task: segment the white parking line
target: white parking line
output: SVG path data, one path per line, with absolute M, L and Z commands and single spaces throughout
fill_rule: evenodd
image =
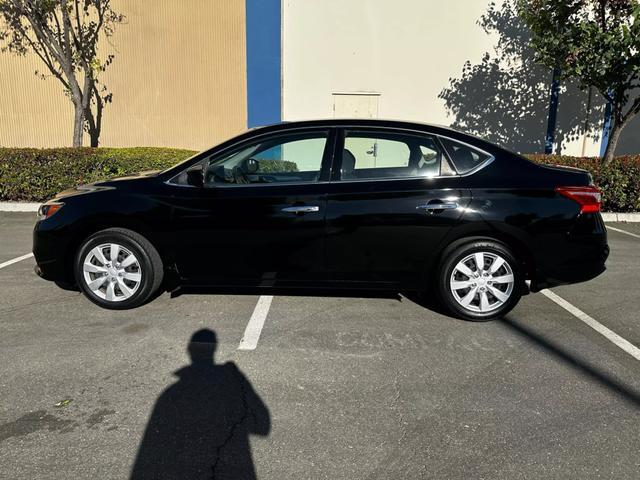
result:
M 628 235 L 640 239 L 640 235 L 635 234 L 630 232 L 613 227 L 609 226 L 606 226 L 607 230 L 611 230 Z
M 238 347 L 238 350 L 254 350 L 256 347 L 273 299 L 273 296 L 260 296 L 249 321 L 247 325 L 243 336 Z
M 602 335 L 623 350 L 638 360 L 640 360 L 640 349 L 626 340 L 585 313 L 561 297 L 547 289 L 546 289 L 541 291 L 542 294 L 572 314 L 587 325 Z
M 2 263 L 0 263 L 0 269 L 1 269 L 8 266 L 13 264 L 31 257 L 33 257 L 33 253 L 30 253 L 7 261 Z

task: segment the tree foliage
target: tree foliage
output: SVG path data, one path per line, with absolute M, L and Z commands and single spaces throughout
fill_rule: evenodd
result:
M 583 87 L 593 86 L 605 97 L 612 107 L 612 125 L 609 144 L 605 156 L 605 162 L 610 162 L 613 158 L 616 145 L 622 130 L 634 116 L 640 112 L 640 15 L 640 2 L 636 0 L 518 0 L 518 11 L 532 33 L 532 45 L 536 52 L 536 61 L 551 68 L 557 67 L 561 69 L 563 78 L 577 78 Z
M 88 132 L 93 146 L 97 146 L 102 124 L 102 114 L 105 104 L 111 102 L 112 95 L 98 78 L 113 61 L 113 54 L 100 59 L 97 51 L 100 38 L 112 36 L 116 25 L 124 21 L 124 16 L 111 9 L 111 0 L 0 0 L 0 50 L 18 55 L 25 55 L 31 52 L 38 56 L 46 68 L 44 72 L 36 71 L 36 75 L 45 78 L 52 76 L 62 84 L 65 92 L 75 106 L 73 146 L 81 146 L 84 129 Z
M 444 102 L 448 113 L 454 117 L 453 127 L 475 134 L 513 150 L 525 153 L 540 152 L 544 149 L 544 133 L 548 118 L 549 84 L 552 70 L 535 62 L 535 52 L 530 43 L 531 34 L 526 24 L 518 14 L 515 0 L 506 0 L 498 3 L 492 2 L 477 23 L 494 41 L 492 49 L 484 53 L 480 61 L 474 64 L 467 61 L 458 77 L 449 79 L 449 86 L 443 89 L 439 96 Z M 556 130 L 556 152 L 561 152 L 567 143 L 576 141 L 586 136 L 594 139 L 598 137 L 603 102 L 601 98 L 596 98 L 589 104 L 587 95 L 579 89 L 576 80 L 568 80 L 561 84 L 560 113 Z

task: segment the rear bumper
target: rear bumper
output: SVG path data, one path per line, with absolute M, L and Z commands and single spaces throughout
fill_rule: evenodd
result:
M 543 245 L 539 250 L 542 254 L 537 263 L 537 268 L 531 284 L 531 290 L 535 292 L 545 288 L 561 285 L 584 282 L 595 278 L 606 270 L 605 264 L 610 252 L 607 240 L 606 228 L 600 213 L 579 215 L 568 232 L 543 239 Z
M 562 285 L 585 282 L 598 276 L 606 270 L 605 263 L 609 255 L 609 245 L 605 244 L 594 246 L 586 252 L 584 247 L 579 249 L 580 255 L 567 255 L 564 261 L 552 266 L 547 267 L 544 271 L 537 271 L 536 275 L 531 284 L 531 291 L 536 292 L 546 288 Z

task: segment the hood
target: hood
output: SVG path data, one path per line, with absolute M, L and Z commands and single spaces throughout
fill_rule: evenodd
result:
M 97 191 L 118 188 L 123 183 L 131 183 L 157 176 L 160 170 L 149 170 L 122 177 L 99 181 L 70 188 L 60 192 L 51 200 L 53 200 L 75 196 Z
M 96 182 L 92 185 L 99 185 L 112 183 L 122 181 L 132 180 L 144 178 L 157 176 L 158 173 L 160 173 L 160 170 L 148 170 L 121 177 L 117 177 L 112 179 Z

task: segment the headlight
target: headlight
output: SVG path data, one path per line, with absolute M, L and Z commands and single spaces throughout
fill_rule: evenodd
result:
M 50 217 L 58 211 L 65 205 L 61 202 L 47 202 L 39 207 L 37 215 L 38 220 L 44 220 Z

